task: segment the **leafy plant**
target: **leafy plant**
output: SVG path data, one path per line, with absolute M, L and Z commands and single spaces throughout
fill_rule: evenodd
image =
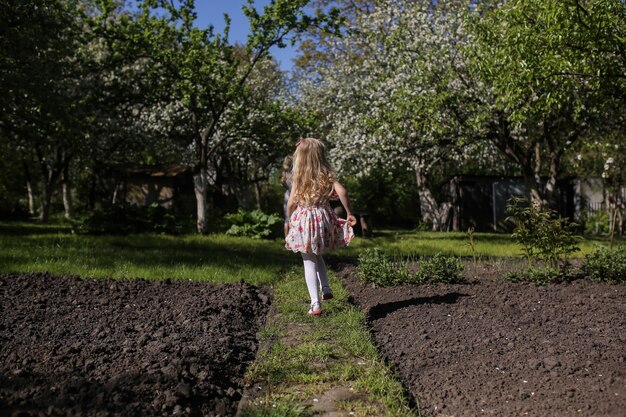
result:
M 460 259 L 456 257 L 437 254 L 429 258 L 425 258 L 419 262 L 417 270 L 414 272 L 409 271 L 407 260 L 395 261 L 387 257 L 378 249 L 369 249 L 362 252 L 359 256 L 358 276 L 362 281 L 371 283 L 377 286 L 390 286 L 404 284 L 421 284 L 426 282 L 453 283 L 458 283 L 463 281 L 462 277 L 463 265 Z
M 599 249 L 594 252 L 586 256 L 586 261 L 583 269 L 590 278 L 597 281 L 604 281 L 614 283 L 622 283 L 626 282 L 626 250 L 622 249 L 613 251 L 605 249 Z
M 534 259 L 548 263 L 553 268 L 558 268 L 560 263 L 564 263 L 568 255 L 579 250 L 577 245 L 578 239 L 575 233 L 577 224 L 559 216 L 552 210 L 543 208 L 537 205 L 525 205 L 524 199 L 514 198 L 506 208 L 510 216 L 506 219 L 516 224 L 512 236 L 522 246 L 522 250 L 530 268 Z
M 418 265 L 418 269 L 416 273 L 417 277 L 417 281 L 422 282 L 428 282 L 426 281 L 450 284 L 459 283 L 463 281 L 462 274 L 464 267 L 462 262 L 458 257 L 445 255 L 438 253 L 431 257 L 422 259 Z
M 231 227 L 226 232 L 227 235 L 249 237 L 257 239 L 270 239 L 278 237 L 280 233 L 280 225 L 282 222 L 282 217 L 277 214 L 267 214 L 262 211 L 257 209 L 250 211 L 239 209 L 237 213 L 231 213 L 224 216 L 225 220 L 231 223 Z
M 585 233 L 592 234 L 602 235 L 603 234 L 609 234 L 610 230 L 609 225 L 609 214 L 605 211 L 597 211 L 591 214 L 586 218 L 585 225 Z
M 378 249 L 368 249 L 360 253 L 359 257 L 358 276 L 360 280 L 382 287 L 403 284 L 411 281 L 411 275 L 406 265 L 406 262 L 393 262 Z
M 466 242 L 466 245 L 470 247 L 471 252 L 473 261 L 474 268 L 478 267 L 477 266 L 476 244 L 475 237 L 475 231 L 473 227 L 469 227 L 466 233 L 467 239 L 468 237 L 468 242 Z
M 549 267 L 545 268 L 539 268 L 531 267 L 526 269 L 508 272 L 502 277 L 506 280 L 513 282 L 527 282 L 542 286 L 562 281 L 565 276 L 565 273 L 563 269 L 558 269 Z

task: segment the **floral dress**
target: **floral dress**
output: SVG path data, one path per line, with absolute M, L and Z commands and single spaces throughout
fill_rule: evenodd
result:
M 321 254 L 339 247 L 348 246 L 354 235 L 353 229 L 345 219 L 338 218 L 328 202 L 324 202 L 310 206 L 303 206 L 299 205 L 290 217 L 290 227 L 285 246 L 289 251 L 298 252 Z

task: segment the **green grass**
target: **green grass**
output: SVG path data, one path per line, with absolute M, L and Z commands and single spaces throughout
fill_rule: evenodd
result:
M 375 237 L 368 239 L 355 239 L 348 250 L 342 252 L 340 256 L 351 256 L 356 257 L 361 250 L 368 248 L 381 248 L 386 254 L 394 256 L 406 256 L 433 255 L 437 253 L 467 257 L 472 257 L 472 252 L 467 234 L 463 232 L 430 232 L 395 230 L 376 231 Z M 522 257 L 521 247 L 507 234 L 483 233 L 475 233 L 475 255 L 482 257 Z M 599 246 L 608 247 L 609 243 L 607 238 L 599 238 L 587 239 L 581 237 L 580 246 L 581 251 L 575 253 L 573 257 L 580 257 L 592 252 Z
M 279 279 L 281 272 L 300 261 L 297 256 L 284 250 L 282 240 L 269 241 L 230 237 L 221 234 L 202 236 L 195 234 L 176 236 L 149 234 L 126 236 L 89 236 L 72 234 L 70 226 L 62 224 L 43 225 L 23 222 L 0 222 L 0 272 L 33 272 L 46 271 L 59 274 L 73 274 L 88 277 L 135 278 L 157 279 L 186 279 L 222 282 L 234 282 L 242 279 L 257 285 L 270 285 Z M 470 257 L 472 253 L 465 233 L 446 233 L 403 231 L 379 231 L 373 239 L 355 239 L 348 249 L 335 252 L 333 256 L 356 259 L 360 251 L 367 248 L 379 247 L 388 255 L 405 256 L 429 255 L 440 253 Z M 521 249 L 508 235 L 476 233 L 476 256 L 487 257 L 521 256 Z M 592 252 L 599 246 L 608 247 L 608 241 L 604 239 L 593 240 L 583 239 L 580 244 L 581 250 L 573 255 L 579 257 Z
M 246 378 L 249 384 L 262 387 L 253 407 L 244 411 L 243 416 L 254 416 L 313 415 L 312 408 L 303 407 L 303 402 L 311 404 L 313 399 L 336 387 L 351 388 L 355 394 L 355 399 L 341 404 L 346 414 L 351 411 L 360 416 L 412 416 L 416 415 L 409 407 L 402 387 L 389 368 L 380 358 L 366 327 L 364 313 L 348 302 L 348 292 L 331 273 L 330 281 L 335 297 L 331 302 L 323 303 L 324 313 L 318 317 L 311 317 L 306 314 L 309 302 L 306 288 L 301 270 L 297 268 L 290 271 L 274 289 L 274 314 L 260 335 L 264 346 L 258 361 L 249 369 Z
M 157 279 L 185 279 L 221 282 L 234 282 L 242 279 L 256 285 L 270 285 L 278 279 L 285 267 L 298 261 L 285 250 L 281 241 L 265 241 L 216 235 L 203 236 L 197 235 L 172 236 L 153 234 L 143 234 L 127 236 L 89 236 L 72 234 L 69 227 L 10 224 L 0 222 L 0 272 L 35 272 L 46 271 L 59 274 L 72 274 L 88 277 L 136 278 Z

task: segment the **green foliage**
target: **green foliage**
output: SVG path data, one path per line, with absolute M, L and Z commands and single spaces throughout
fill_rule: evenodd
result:
M 604 249 L 600 249 L 586 256 L 586 262 L 584 266 L 584 270 L 591 279 L 598 281 L 604 281 L 614 283 L 626 283 L 626 250 L 622 248 L 614 251 Z
M 516 225 L 512 235 L 522 247 L 522 250 L 530 265 L 532 260 L 537 260 L 549 263 L 551 267 L 557 268 L 560 262 L 564 262 L 568 255 L 579 250 L 577 237 L 574 232 L 578 224 L 571 222 L 567 219 L 558 217 L 557 213 L 534 204 L 524 205 L 525 200 L 516 198 L 507 206 L 507 210 L 510 215 L 507 219 Z
M 427 282 L 452 284 L 462 282 L 463 265 L 460 259 L 456 257 L 444 255 L 440 253 L 420 260 L 415 272 L 409 271 L 407 260 L 401 261 L 391 260 L 378 249 L 369 249 L 362 252 L 359 256 L 358 276 L 360 280 L 380 287 L 407 284 L 421 284 Z
M 74 223 L 74 230 L 79 233 L 88 234 L 99 234 L 126 235 L 132 233 L 138 233 L 151 232 L 171 234 L 179 234 L 182 230 L 182 225 L 175 216 L 172 210 L 167 209 L 154 202 L 152 205 L 143 207 L 132 205 L 111 205 L 101 210 L 97 210 Z
M 282 217 L 275 213 L 269 215 L 260 210 L 256 209 L 251 211 L 246 211 L 240 208 L 237 213 L 225 214 L 224 219 L 232 224 L 230 228 L 226 231 L 226 235 L 250 237 L 256 239 L 272 239 L 277 237 L 281 234 Z
M 412 276 L 409 272 L 406 266 L 406 262 L 395 262 L 391 260 L 378 249 L 368 249 L 360 253 L 358 260 L 359 264 L 357 274 L 360 280 L 371 283 L 376 286 L 382 287 L 402 284 L 411 282 Z
M 433 257 L 424 258 L 419 262 L 417 271 L 415 274 L 418 282 L 427 282 L 427 281 L 440 283 L 451 284 L 459 283 L 463 281 L 462 274 L 464 267 L 462 262 L 459 258 L 438 253 L 432 256 Z
M 585 224 L 585 233 L 589 234 L 593 234 L 604 235 L 609 234 L 609 215 L 604 211 L 598 211 L 586 217 Z
M 344 184 L 349 191 L 355 211 L 368 213 L 373 224 L 378 226 L 414 227 L 419 217 L 419 197 L 413 181 L 414 173 L 399 169 L 390 172 L 380 169 L 373 169 L 367 176 L 352 176 L 345 178 Z M 430 225 L 427 230 L 433 230 Z
M 565 275 L 563 270 L 549 267 L 545 268 L 540 268 L 530 267 L 530 268 L 506 273 L 503 277 L 506 280 L 513 282 L 527 282 L 542 286 L 562 281 Z
M 476 244 L 475 237 L 475 231 L 473 227 L 469 227 L 466 233 L 468 240 L 469 241 L 465 244 L 470 247 L 474 267 L 476 268 L 477 264 Z

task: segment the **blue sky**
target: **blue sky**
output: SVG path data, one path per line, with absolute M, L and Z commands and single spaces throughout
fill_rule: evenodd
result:
M 224 13 L 227 13 L 231 19 L 231 26 L 229 34 L 229 39 L 231 43 L 245 43 L 249 32 L 249 27 L 247 19 L 243 13 L 242 6 L 248 3 L 244 0 L 196 0 L 196 7 L 198 15 L 197 25 L 200 27 L 206 27 L 209 25 L 213 25 L 217 33 L 221 33 L 224 28 Z M 288 46 L 283 49 L 274 47 L 271 51 L 272 55 L 276 58 L 283 70 L 290 70 L 292 67 L 292 60 L 296 55 L 297 51 L 297 47 Z M 263 6 L 269 4 L 271 0 L 255 0 L 255 5 L 258 11 L 262 12 Z

